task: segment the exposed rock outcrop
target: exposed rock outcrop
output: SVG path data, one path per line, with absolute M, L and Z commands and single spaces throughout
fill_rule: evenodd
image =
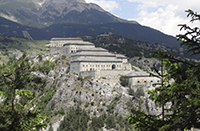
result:
M 63 107 L 65 114 L 70 108 L 74 108 L 78 105 L 83 108 L 87 111 L 91 111 L 89 112 L 90 117 L 99 116 L 105 112 L 109 114 L 115 114 L 120 115 L 125 118 L 126 114 L 130 114 L 130 112 L 133 107 L 137 109 L 140 107 L 148 113 L 153 114 L 159 114 L 161 111 L 161 109 L 155 106 L 154 102 L 149 99 L 147 94 L 144 90 L 143 93 L 133 95 L 129 93 L 129 87 L 124 87 L 120 85 L 120 79 L 119 81 L 120 76 L 110 77 L 103 77 L 98 79 L 94 79 L 90 76 L 83 78 L 75 74 L 71 74 L 67 72 L 68 66 L 69 65 L 65 65 L 66 60 L 59 60 L 57 65 L 55 69 L 50 71 L 47 77 L 51 83 L 55 83 L 56 87 L 56 91 L 52 98 L 48 103 L 46 108 L 51 110 L 52 114 Z M 58 116 L 56 121 L 51 121 L 53 129 L 56 131 L 60 121 L 63 117 Z M 133 87 L 136 93 L 138 89 L 137 87 Z M 143 104 L 139 105 L 139 100 Z M 95 111 L 95 115 L 94 114 Z

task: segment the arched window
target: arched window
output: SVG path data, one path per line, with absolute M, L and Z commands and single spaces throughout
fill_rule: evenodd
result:
M 116 69 L 116 65 L 113 64 L 112 66 L 112 70 Z

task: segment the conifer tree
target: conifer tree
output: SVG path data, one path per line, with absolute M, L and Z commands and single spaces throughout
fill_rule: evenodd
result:
M 191 129 L 192 127 L 196 128 L 200 128 L 200 78 L 200 64 L 192 64 L 185 59 L 179 59 L 172 55 L 168 54 L 164 51 L 155 51 L 153 55 L 156 55 L 158 59 L 162 61 L 162 66 L 166 66 L 167 70 L 163 70 L 161 74 L 157 69 L 154 68 L 158 75 L 155 75 L 162 79 L 162 85 L 152 90 L 147 91 L 150 95 L 150 99 L 154 101 L 158 106 L 162 107 L 162 113 L 157 115 L 153 115 L 147 114 L 139 110 L 133 109 L 131 114 L 128 115 L 129 123 L 134 125 L 138 129 L 142 131 L 183 131 L 187 129 Z M 180 25 L 182 29 L 186 30 L 186 33 L 182 35 L 178 35 L 177 38 L 182 41 L 181 46 L 186 46 L 189 53 L 196 55 L 200 54 L 200 31 L 198 27 L 192 28 L 186 25 Z M 187 10 L 188 14 L 191 18 L 191 22 L 200 20 L 200 15 L 196 13 L 191 10 Z M 171 108 L 165 108 L 166 103 L 171 103 Z M 170 82 L 170 80 L 174 80 L 174 82 Z
M 34 92 L 38 92 L 44 87 L 45 83 L 43 80 L 32 73 L 33 63 L 29 61 L 30 60 L 26 57 L 26 53 L 24 53 L 22 57 L 18 60 L 13 60 L 9 61 L 6 65 L 2 66 L 0 66 L 0 130 L 3 131 L 31 131 L 38 130 L 46 126 L 45 119 L 46 121 L 46 117 L 41 115 L 37 109 L 36 105 L 35 105 L 34 101 L 36 97 L 36 93 Z

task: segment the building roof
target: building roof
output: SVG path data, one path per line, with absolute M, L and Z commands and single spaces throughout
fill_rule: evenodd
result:
M 113 57 L 114 58 L 108 58 L 104 59 L 106 58 L 102 59 L 101 57 L 79 57 L 79 58 L 72 60 L 71 59 L 71 63 L 78 62 L 103 62 L 108 63 L 106 62 L 113 63 L 111 62 L 116 63 L 121 63 L 123 62 L 119 60 Z
M 51 38 L 50 43 L 52 44 L 56 44 L 61 43 L 64 45 L 62 46 L 67 45 L 94 45 L 94 44 L 90 42 L 84 41 L 80 38 Z
M 98 52 L 108 52 L 108 50 L 98 47 L 94 47 L 90 48 L 83 48 L 77 51 L 78 52 L 95 52 L 93 51 Z
M 76 37 L 77 38 L 51 38 L 51 41 L 55 41 L 64 40 L 72 41 L 76 40 L 77 42 L 77 40 L 84 41 L 80 38 Z
M 124 55 L 120 54 L 116 54 L 116 57 L 119 58 L 128 58 Z
M 93 43 L 84 41 L 66 41 L 64 45 L 63 43 L 63 46 L 70 45 L 95 45 Z
M 80 56 L 86 57 L 84 56 L 98 57 L 112 57 L 116 58 L 116 56 L 115 55 L 110 53 L 106 50 L 100 50 L 96 49 L 98 50 L 80 50 L 76 52 L 76 53 L 71 55 L 71 57 L 75 57 L 79 56 L 82 57 Z
M 142 71 L 132 71 L 132 72 L 126 75 L 126 76 L 131 77 L 150 77 L 150 74 L 146 72 Z

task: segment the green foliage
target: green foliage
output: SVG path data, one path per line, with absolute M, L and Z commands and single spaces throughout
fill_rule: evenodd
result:
M 61 121 L 58 131 L 86 131 L 88 127 L 88 125 L 87 124 L 90 118 L 88 114 L 87 114 L 85 110 L 83 110 L 79 107 L 76 108 L 78 109 L 75 109 L 71 108 L 69 112 L 68 112 L 64 118 L 64 119 L 65 120 Z
M 45 44 L 49 43 L 47 42 L 49 41 L 39 40 L 30 40 L 18 37 L 14 37 L 2 35 L 0 35 L 0 47 L 2 59 L 0 60 L 0 64 L 7 63 L 9 60 L 9 58 L 13 58 L 13 54 L 19 54 L 26 50 L 28 54 L 30 52 L 35 52 L 37 54 L 43 53 L 44 54 L 49 52 L 46 49 Z M 16 51 L 17 49 L 17 53 Z
M 128 86 L 129 84 L 129 80 L 127 76 L 121 76 L 120 79 L 120 84 L 123 86 Z
M 129 95 L 134 96 L 135 96 L 135 91 L 131 88 L 129 86 L 128 93 Z
M 109 115 L 111 114 L 107 115 L 106 124 L 107 125 L 106 128 L 108 129 L 113 128 L 117 127 L 116 126 L 115 116 L 112 114 L 113 115 Z
M 62 55 L 62 60 L 66 59 L 66 56 L 64 55 Z
M 42 116 L 38 110 L 37 111 L 37 106 L 35 105 L 34 100 L 37 96 L 36 97 L 35 91 L 40 92 L 44 85 L 45 84 L 42 79 L 36 76 L 31 73 L 33 71 L 32 67 L 33 63 L 30 63 L 28 58 L 26 57 L 26 53 L 24 53 L 22 57 L 20 59 L 16 61 L 12 60 L 7 64 L 4 66 L 0 66 L 0 96 L 2 101 L 0 104 L 0 130 L 5 131 L 27 131 L 38 130 L 41 128 L 46 126 L 45 121 L 46 123 L 46 117 Z
M 61 114 L 59 115 L 64 115 L 65 113 L 62 107 L 61 108 L 61 109 L 55 112 L 55 115 Z
M 47 131 L 53 131 L 53 128 L 51 124 L 50 125 L 49 130 Z
M 40 109 L 41 113 L 42 114 L 49 117 L 49 118 L 52 117 L 53 114 L 50 112 L 50 109 L 46 109 L 46 107 L 49 102 L 52 98 L 56 91 L 56 89 L 55 88 L 51 89 L 45 90 L 45 93 L 39 98 L 40 100 L 41 101 L 37 102 L 38 108 L 39 111 Z M 55 108 L 52 106 L 54 106 L 54 102 L 51 103 L 53 103 L 51 107 L 51 109 Z
M 107 110 L 106 111 L 111 114 L 115 113 L 114 112 L 114 109 L 116 104 L 120 99 L 122 95 L 118 95 L 120 96 L 117 96 L 113 99 L 109 105 L 107 105 Z M 104 104 L 103 103 L 103 105 L 104 105 Z
M 154 68 L 153 67 L 153 71 L 157 74 L 150 74 L 161 79 L 161 85 L 153 90 L 149 90 L 150 99 L 154 101 L 158 106 L 162 108 L 161 114 L 155 115 L 146 114 L 140 110 L 132 109 L 132 114 L 128 115 L 129 123 L 133 124 L 136 128 L 140 130 L 151 131 L 178 131 L 189 130 L 193 127 L 196 128 L 200 128 L 200 120 L 199 122 L 200 114 L 199 112 L 200 108 L 200 78 L 199 74 L 200 70 L 200 63 L 193 64 L 188 61 L 183 59 L 179 59 L 172 55 L 168 54 L 164 51 L 155 51 L 154 54 L 161 62 L 161 72 Z M 194 55 L 199 54 L 199 48 L 200 50 L 199 43 L 200 43 L 199 38 L 200 35 L 198 27 L 192 28 L 186 25 L 181 25 L 181 29 L 185 29 L 186 33 L 182 35 L 177 36 L 179 40 L 182 40 L 181 46 L 188 46 L 188 51 Z M 188 16 L 192 17 L 191 21 L 200 20 L 200 15 L 188 9 Z M 172 103 L 170 108 L 165 107 L 166 103 Z M 162 68 L 167 67 L 167 71 Z M 171 82 L 172 78 L 175 82 Z
M 102 116 L 104 115 L 98 117 L 94 117 L 93 116 L 92 121 L 90 125 L 90 128 L 94 130 L 95 131 L 99 131 L 99 129 L 100 129 L 104 126 L 104 122 L 105 118 Z
M 37 70 L 45 74 L 48 74 L 50 70 L 54 68 L 56 65 L 56 61 L 50 62 L 52 61 L 47 60 L 46 61 L 42 61 L 41 63 L 35 65 L 34 68 L 35 72 Z
M 65 74 L 69 73 L 70 69 L 70 66 L 69 66 L 66 71 L 65 73 L 67 73 Z
M 86 109 L 89 105 L 89 102 L 86 102 L 85 107 Z

